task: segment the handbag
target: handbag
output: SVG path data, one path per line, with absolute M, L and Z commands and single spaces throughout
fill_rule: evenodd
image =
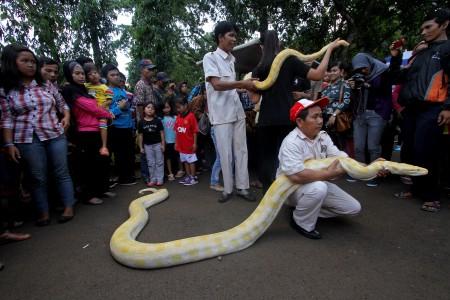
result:
M 200 133 L 204 135 L 208 135 L 210 131 L 211 127 L 211 124 L 209 120 L 208 114 L 205 111 L 201 116 L 198 122 L 198 129 Z
M 352 125 L 352 121 L 353 117 L 352 112 L 348 111 L 342 111 L 337 115 L 336 116 L 335 125 L 337 133 L 338 132 L 342 132 L 346 131 L 350 129 Z M 339 103 L 342 103 L 343 99 L 343 95 L 344 83 L 342 83 L 341 86 L 340 90 Z

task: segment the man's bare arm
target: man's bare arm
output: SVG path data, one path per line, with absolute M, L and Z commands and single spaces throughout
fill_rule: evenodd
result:
M 255 87 L 253 82 L 251 79 L 239 81 L 223 81 L 218 77 L 209 77 L 206 81 L 210 82 L 213 87 L 216 91 L 223 91 L 235 89 L 238 89 L 255 90 Z
M 287 176 L 293 183 L 300 184 L 305 184 L 317 181 L 326 181 L 331 180 L 345 174 L 345 170 L 341 167 L 338 160 L 335 160 L 328 168 L 320 170 L 305 169 L 302 171 L 292 175 Z

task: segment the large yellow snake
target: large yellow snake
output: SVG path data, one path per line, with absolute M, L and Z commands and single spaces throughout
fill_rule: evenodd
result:
M 293 49 L 285 49 L 278 53 L 273 62 L 270 69 L 269 74 L 264 81 L 254 81 L 255 87 L 259 90 L 265 90 L 271 87 L 277 79 L 279 74 L 280 69 L 286 59 L 290 56 L 294 56 L 298 58 L 302 61 L 313 61 L 317 59 L 323 55 L 331 45 L 333 43 L 329 43 L 329 44 L 325 46 L 320 50 L 312 54 L 304 54 L 300 52 Z M 349 46 L 348 42 L 344 40 L 341 40 L 336 43 L 341 46 Z
M 283 204 L 289 195 L 299 187 L 284 176 L 280 176 L 274 182 L 264 196 L 260 203 L 251 215 L 243 222 L 237 226 L 225 231 L 216 233 L 160 243 L 144 243 L 136 241 L 136 237 L 147 223 L 148 217 L 147 208 L 165 200 L 168 196 L 167 190 L 146 189 L 141 191 L 151 191 L 155 193 L 135 199 L 129 206 L 130 218 L 117 228 L 110 241 L 110 249 L 113 257 L 119 262 L 129 267 L 145 269 L 167 267 L 201 260 L 239 251 L 250 246 L 261 236 L 274 220 Z M 388 161 L 377 161 L 367 166 L 363 166 L 351 158 L 341 158 L 336 157 L 317 160 L 310 160 L 304 163 L 306 169 L 320 169 L 328 167 L 334 160 L 338 159 L 341 165 L 351 177 L 363 180 L 368 180 L 377 176 L 378 171 L 385 169 L 394 174 L 414 176 L 419 176 L 427 174 L 427 170 L 416 166 Z

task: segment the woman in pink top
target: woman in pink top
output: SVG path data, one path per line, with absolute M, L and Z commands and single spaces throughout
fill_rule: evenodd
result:
M 62 92 L 65 99 L 71 107 L 73 116 L 76 124 L 76 136 L 77 160 L 80 171 L 81 198 L 85 204 L 97 205 L 104 203 L 100 198 L 114 196 L 113 193 L 108 192 L 108 170 L 109 158 L 104 156 L 100 155 L 98 150 L 101 146 L 101 140 L 99 119 L 112 119 L 111 113 L 105 109 L 98 106 L 95 98 L 90 95 L 84 85 L 85 79 L 85 75 L 82 66 L 75 61 L 70 61 L 65 63 L 63 69 L 65 77 L 69 84 L 65 86 Z

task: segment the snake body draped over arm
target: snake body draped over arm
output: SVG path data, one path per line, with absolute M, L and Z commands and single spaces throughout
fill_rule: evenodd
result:
M 146 224 L 148 220 L 147 208 L 165 200 L 168 196 L 167 190 L 146 189 L 155 193 L 138 198 L 131 203 L 129 208 L 130 216 L 128 220 L 117 228 L 112 237 L 110 243 L 111 254 L 118 262 L 129 267 L 146 269 L 168 267 L 197 261 L 242 250 L 252 245 L 265 231 L 272 223 L 288 196 L 297 189 L 298 185 L 293 184 L 287 177 L 281 176 L 276 179 L 252 214 L 240 224 L 228 230 L 216 233 L 160 243 L 144 243 L 136 241 L 137 236 Z M 333 157 L 319 160 L 310 160 L 304 163 L 306 169 L 320 169 L 328 167 L 335 159 L 339 160 L 342 166 L 350 176 L 363 180 L 368 180 L 375 177 L 379 170 L 386 169 L 394 174 L 414 176 L 426 175 L 428 170 L 415 166 L 388 161 L 378 161 L 367 166 L 363 166 L 351 158 Z
M 269 88 L 274 84 L 278 77 L 280 69 L 284 62 L 288 57 L 293 56 L 297 57 L 300 61 L 313 61 L 319 58 L 324 55 L 327 50 L 331 45 L 331 43 L 322 48 L 322 49 L 312 54 L 304 54 L 296 50 L 292 49 L 285 49 L 278 53 L 273 62 L 270 69 L 269 74 L 264 81 L 254 81 L 255 87 L 259 90 L 265 90 Z M 344 40 L 341 40 L 336 43 L 341 46 L 349 46 L 348 42 Z

